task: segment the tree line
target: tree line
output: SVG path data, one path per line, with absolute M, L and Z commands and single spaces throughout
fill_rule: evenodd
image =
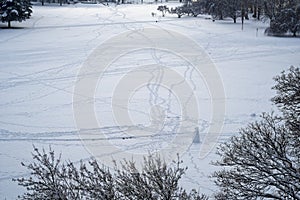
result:
M 169 9 L 167 6 L 159 6 L 158 10 L 162 11 L 163 15 L 167 12 L 175 14 L 180 18 L 184 15 L 191 15 L 196 17 L 200 14 L 210 14 L 214 20 L 222 20 L 227 17 L 232 18 L 235 24 L 240 17 L 243 24 L 244 20 L 249 20 L 249 15 L 254 18 L 269 20 L 270 25 L 266 32 L 269 35 L 289 35 L 296 36 L 300 34 L 300 0 L 200 0 L 194 1 L 190 0 L 186 0 L 183 5 L 178 7 Z M 8 23 L 8 27 L 11 27 L 11 21 L 23 21 L 29 18 L 32 13 L 32 6 L 30 0 L 0 0 L 0 20 L 4 23 Z M 60 4 L 68 2 L 65 0 L 58 0 Z M 43 6 L 45 1 L 45 0 L 41 0 Z M 57 0 L 47 0 L 49 2 Z
M 185 15 L 190 15 L 196 17 L 200 14 L 208 14 L 212 16 L 213 20 L 222 20 L 225 18 L 232 18 L 234 23 L 236 23 L 238 18 L 241 18 L 242 23 L 247 20 L 251 17 L 255 18 L 259 20 L 263 19 L 265 20 L 269 20 L 270 26 L 266 31 L 267 34 L 272 35 L 281 35 L 290 34 L 296 37 L 300 32 L 300 0 L 200 0 L 194 1 L 190 0 L 186 0 L 183 5 L 175 8 L 170 9 L 167 7 L 163 8 L 161 5 L 158 10 L 166 12 L 166 11 L 173 14 L 177 14 L 179 18 Z

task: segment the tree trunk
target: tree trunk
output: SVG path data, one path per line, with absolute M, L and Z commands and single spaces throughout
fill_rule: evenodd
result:
M 251 17 L 256 18 L 257 16 L 257 5 L 254 5 L 254 9 L 253 16 Z
M 233 17 L 234 23 L 236 23 L 236 16 Z
M 245 11 L 243 7 L 242 12 L 241 20 L 242 22 L 242 31 L 244 26 L 244 21 Z
M 42 6 L 44 6 L 44 0 L 42 0 Z
M 8 24 L 8 28 L 11 28 L 11 21 L 9 19 Z
M 258 7 L 257 11 L 258 15 L 257 13 L 257 19 L 260 20 L 261 10 L 261 9 L 262 8 Z

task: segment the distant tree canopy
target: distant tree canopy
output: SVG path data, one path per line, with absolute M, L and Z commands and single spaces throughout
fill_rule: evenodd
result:
M 57 4 L 57 3 L 61 6 L 64 4 L 70 4 L 70 2 L 76 3 L 78 1 L 70 0 L 36 0 L 40 2 L 41 2 L 42 6 L 46 5 L 45 4 L 45 3 L 49 3 L 49 4 L 53 3 Z M 89 1 L 89 3 L 94 3 L 97 1 Z
M 282 113 L 279 117 L 272 114 L 264 114 L 261 120 L 250 124 L 245 128 L 241 129 L 240 135 L 234 136 L 226 143 L 220 146 L 218 153 L 222 158 L 214 164 L 224 167 L 222 171 L 215 172 L 213 176 L 216 178 L 216 183 L 220 188 L 220 192 L 216 195 L 216 199 L 296 199 L 300 200 L 300 72 L 299 68 L 291 67 L 288 72 L 284 72 L 280 75 L 275 77 L 276 84 L 273 88 L 276 90 L 277 94 L 272 100 Z
M 10 29 L 11 25 L 12 20 L 13 21 L 17 21 L 21 22 L 27 19 L 31 16 L 32 12 L 32 6 L 30 2 L 30 0 L 0 0 L 0 20 L 4 23 L 8 22 L 8 26 Z
M 195 17 L 200 14 L 210 14 L 214 20 L 222 20 L 225 18 L 232 18 L 234 23 L 236 23 L 238 18 L 242 18 L 242 23 L 244 19 L 249 19 L 249 13 L 252 13 L 252 17 L 260 20 L 262 17 L 270 21 L 270 28 L 265 32 L 271 35 L 282 35 L 289 34 L 295 36 L 300 33 L 300 0 L 200 0 L 194 1 L 186 0 L 183 5 L 175 8 L 170 9 L 171 13 L 177 14 L 179 18 L 184 15 L 188 15 L 192 14 Z

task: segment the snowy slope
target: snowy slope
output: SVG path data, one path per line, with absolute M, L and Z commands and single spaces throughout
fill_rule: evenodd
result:
M 75 122 L 73 106 L 74 87 L 78 78 L 78 73 L 90 54 L 99 46 L 110 38 L 126 31 L 140 30 L 144 28 L 162 28 L 180 33 L 193 40 L 207 52 L 217 69 L 224 85 L 226 111 L 223 129 L 218 141 L 223 142 L 232 135 L 237 134 L 238 129 L 251 121 L 257 120 L 261 111 L 270 111 L 272 106 L 269 100 L 274 93 L 271 88 L 274 83 L 272 77 L 291 65 L 300 66 L 300 40 L 296 38 L 286 38 L 266 37 L 263 33 L 267 25 L 257 21 L 247 21 L 243 31 L 240 23 L 234 24 L 230 21 L 219 21 L 213 22 L 204 16 L 179 18 L 169 15 L 164 18 L 156 11 L 157 5 L 124 5 L 107 7 L 102 5 L 82 5 L 78 4 L 60 7 L 54 6 L 34 6 L 34 13 L 32 18 L 23 23 L 11 23 L 19 29 L 0 29 L 0 150 L 0 198 L 12 199 L 22 192 L 21 188 L 11 181 L 11 178 L 27 175 L 27 171 L 20 166 L 21 161 L 31 161 L 30 153 L 33 145 L 46 148 L 50 145 L 62 153 L 64 158 L 77 161 L 92 156 L 90 151 L 81 140 L 78 128 Z M 202 160 L 199 156 L 201 143 L 192 145 L 184 152 L 183 161 L 189 168 L 183 182 L 184 187 L 197 189 L 210 195 L 216 189 L 208 175 L 216 169 L 208 163 L 217 158 L 213 151 Z M 103 80 L 107 87 L 103 95 L 110 100 L 111 90 L 118 77 L 122 77 L 122 70 L 131 70 L 130 65 L 136 65 L 150 62 L 153 57 L 147 57 L 149 52 L 143 51 L 131 57 L 124 57 L 115 64 L 116 71 L 105 75 Z M 201 140 L 206 136 L 210 122 L 210 111 L 211 101 L 205 85 L 198 90 L 200 110 L 200 118 L 199 127 Z M 108 113 L 111 108 L 109 102 L 102 100 L 102 96 L 97 92 L 95 107 L 97 113 L 106 120 L 101 130 L 106 133 L 121 132 L 125 127 L 114 126 Z M 142 92 L 133 97 L 131 106 L 132 118 L 139 124 L 149 124 L 148 110 L 148 104 L 139 103 L 149 101 Z M 157 55 L 167 60 L 163 61 L 172 64 L 173 58 L 163 54 Z M 151 17 L 151 12 L 157 13 L 156 17 Z M 116 141 L 115 145 L 121 145 L 122 141 Z M 178 4 L 169 4 L 171 8 Z M 199 81 L 199 85 L 204 84 Z

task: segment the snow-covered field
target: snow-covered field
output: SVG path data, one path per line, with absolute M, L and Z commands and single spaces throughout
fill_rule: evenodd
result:
M 177 18 L 171 15 L 162 18 L 156 9 L 158 5 L 122 5 L 118 6 L 88 5 L 77 4 L 65 6 L 34 6 L 32 18 L 22 23 L 11 23 L 17 29 L 0 29 L 0 178 L 0 198 L 13 199 L 24 190 L 10 180 L 14 177 L 26 176 L 28 172 L 20 166 L 20 161 L 29 162 L 31 158 L 32 144 L 46 148 L 50 145 L 58 152 L 63 152 L 63 157 L 75 161 L 88 158 L 94 155 L 93 146 L 98 145 L 97 140 L 87 140 L 79 129 L 74 107 L 88 102 L 73 102 L 78 94 L 74 92 L 79 81 L 91 75 L 80 70 L 96 49 L 111 38 L 127 31 L 131 33 L 147 28 L 164 29 L 178 33 L 197 43 L 207 53 L 217 69 L 224 88 L 225 96 L 225 114 L 222 130 L 217 143 L 224 141 L 248 123 L 258 119 L 261 112 L 273 110 L 269 99 L 275 94 L 271 89 L 274 82 L 272 78 L 291 65 L 300 66 L 300 38 L 280 38 L 263 36 L 267 24 L 253 20 L 247 21 L 242 31 L 240 22 L 234 25 L 232 21 L 210 21 L 206 16 Z M 157 128 L 147 130 L 150 135 L 144 135 L 133 143 L 127 137 L 126 133 L 132 124 L 126 124 L 126 120 L 116 123 L 111 113 L 114 106 L 111 101 L 119 82 L 126 79 L 125 73 L 133 73 L 135 67 L 158 65 L 176 69 L 179 74 L 186 73 L 181 67 L 189 64 L 179 61 L 177 57 L 168 53 L 151 49 L 141 49 L 139 51 L 120 56 L 104 74 L 101 80 L 97 84 L 93 101 L 96 119 L 101 122 L 98 129 L 89 132 L 89 138 L 97 136 L 98 130 L 114 139 L 111 143 L 130 155 L 140 153 L 142 147 L 144 151 L 169 145 L 178 135 L 162 135 L 171 131 L 177 132 L 176 125 L 180 125 L 181 113 L 180 109 L 186 105 L 180 105 L 180 94 L 167 97 L 171 90 L 156 88 L 155 84 L 139 85 L 129 99 L 124 99 L 126 108 L 133 122 L 140 129 L 135 129 L 135 137 L 152 122 L 150 116 L 160 115 L 161 109 L 153 110 L 152 105 L 171 108 L 164 113 L 169 116 L 164 125 L 165 129 L 160 136 L 163 142 L 157 141 L 153 144 Z M 183 155 L 184 164 L 189 167 L 182 185 L 187 188 L 195 188 L 210 195 L 216 190 L 212 180 L 208 176 L 216 169 L 208 163 L 217 158 L 214 148 L 205 158 L 200 158 L 199 153 L 205 137 L 209 137 L 208 132 L 211 122 L 213 106 L 212 89 L 206 85 L 205 78 L 191 73 L 190 78 L 185 74 L 183 80 L 193 85 L 199 111 L 199 118 L 195 126 L 199 127 L 201 144 L 189 144 L 186 148 L 177 148 Z M 152 91 L 148 94 L 151 88 L 157 89 L 156 94 Z M 155 17 L 151 17 L 151 12 L 158 13 Z M 179 5 L 170 3 L 169 8 Z M 4 28 L 7 24 L 0 24 Z

